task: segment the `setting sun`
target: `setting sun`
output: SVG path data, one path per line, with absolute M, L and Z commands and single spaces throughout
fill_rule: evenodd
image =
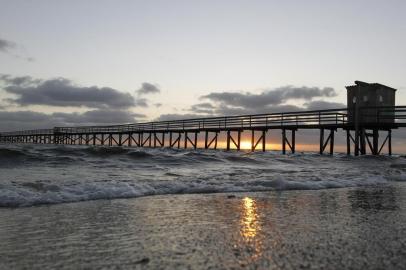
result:
M 252 145 L 250 141 L 241 141 L 241 149 L 251 149 Z

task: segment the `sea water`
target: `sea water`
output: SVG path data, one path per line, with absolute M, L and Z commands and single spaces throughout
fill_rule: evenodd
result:
M 332 156 L 313 153 L 302 153 L 283 155 L 278 151 L 261 152 L 210 150 L 194 150 L 159 148 L 143 148 L 43 145 L 4 145 L 0 146 L 0 207 L 19 207 L 43 204 L 52 204 L 102 199 L 130 198 L 155 195 L 176 194 L 267 191 L 278 190 L 313 190 L 333 188 L 385 185 L 393 181 L 406 181 L 406 159 L 401 156 L 364 156 L 356 157 L 338 154 Z

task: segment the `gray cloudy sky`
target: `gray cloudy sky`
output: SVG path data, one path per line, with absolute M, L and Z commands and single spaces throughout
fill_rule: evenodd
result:
M 39 1 L 3 0 L 0 4 L 0 130 L 65 125 L 120 123 L 213 115 L 223 115 L 343 107 L 345 102 L 345 85 L 352 84 L 354 80 L 383 83 L 398 89 L 397 104 L 406 104 L 405 54 L 406 40 L 406 2 L 401 0 L 317 1 L 237 1 L 141 1 L 119 0 L 59 1 L 43 0 Z

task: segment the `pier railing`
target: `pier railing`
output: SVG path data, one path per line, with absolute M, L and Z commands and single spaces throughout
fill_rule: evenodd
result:
M 93 126 L 61 127 L 57 127 L 50 129 L 24 130 L 23 131 L 1 132 L 0 136 L 15 136 L 65 134 L 121 133 L 132 132 L 146 132 L 187 131 L 210 130 L 235 130 L 258 129 L 287 128 L 322 128 L 328 126 L 345 127 L 353 124 L 352 114 L 353 110 L 344 109 L 337 109 L 275 113 L 234 116 L 200 118 L 179 120 L 138 123 L 119 125 Z M 406 106 L 397 106 L 395 107 L 366 107 L 360 108 L 360 113 L 364 119 L 364 123 L 378 124 L 393 124 L 397 126 L 406 126 Z
M 145 132 L 152 131 L 180 131 L 211 130 L 246 129 L 284 127 L 289 127 L 313 125 L 341 125 L 346 123 L 347 119 L 346 109 L 332 110 L 307 111 L 299 112 L 273 113 L 267 114 L 245 115 L 241 116 L 219 117 L 201 118 L 180 120 L 139 123 L 123 125 L 105 126 L 64 127 L 56 127 L 54 132 L 72 134 L 89 133 L 134 132 L 141 131 Z
M 394 123 L 398 126 L 406 126 L 406 106 L 381 106 L 377 107 L 372 106 L 368 107 L 364 107 L 360 108 L 362 117 L 365 119 L 365 122 L 380 124 L 387 124 Z

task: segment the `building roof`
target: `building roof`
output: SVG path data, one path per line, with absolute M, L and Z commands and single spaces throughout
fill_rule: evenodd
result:
M 384 88 L 390 90 L 396 91 L 396 89 L 392 88 L 382 84 L 376 83 L 370 83 L 359 81 L 358 80 L 354 82 L 355 84 L 356 85 L 346 86 L 347 91 L 348 90 L 352 90 L 355 89 L 359 86 L 370 86 L 372 88 Z

